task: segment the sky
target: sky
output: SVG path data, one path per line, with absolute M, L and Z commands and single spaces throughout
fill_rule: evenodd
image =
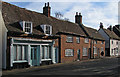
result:
M 54 2 L 50 2 L 51 10 L 51 16 L 54 16 L 55 18 L 55 12 L 61 12 L 64 16 L 64 18 L 68 18 L 70 22 L 75 22 L 75 16 L 76 12 L 80 12 L 82 15 L 83 20 L 82 18 L 82 20 L 84 25 L 88 27 L 93 27 L 91 28 L 99 29 L 99 25 L 101 21 L 106 29 L 108 27 L 111 25 L 113 26 L 118 24 L 118 3 L 116 0 L 115 2 L 111 1 L 110 0 L 105 2 L 106 1 L 102 1 L 102 2 L 98 0 L 96 1 L 88 1 L 84 2 L 78 1 L 69 1 L 69 2 L 65 0 L 66 1 L 56 2 L 58 1 Z M 36 2 L 32 1 L 30 2 L 26 1 L 28 2 L 16 2 L 12 1 L 11 3 L 9 0 L 9 3 L 16 5 L 20 7 L 28 9 L 34 11 L 42 13 L 43 11 L 43 9 L 45 2 L 46 1 L 42 2 L 38 2 L 40 1 Z M 2 0 L 5 1 L 7 0 Z

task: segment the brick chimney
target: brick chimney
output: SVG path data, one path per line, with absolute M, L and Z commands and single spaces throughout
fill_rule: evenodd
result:
M 100 28 L 104 29 L 103 28 L 103 24 L 104 23 L 100 22 Z
M 111 25 L 106 29 L 110 29 L 108 30 L 113 31 L 113 29 Z
M 48 17 L 50 17 L 50 13 L 51 7 L 49 6 L 49 2 L 45 3 L 45 6 L 43 8 L 43 14 L 47 16 Z
M 75 19 L 75 23 L 82 24 L 82 16 L 80 12 L 78 15 L 78 12 L 76 12 Z

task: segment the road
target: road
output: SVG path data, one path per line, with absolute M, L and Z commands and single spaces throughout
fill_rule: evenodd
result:
M 48 64 L 47 68 L 41 68 L 42 66 L 37 67 L 34 69 L 28 70 L 30 71 L 25 71 L 14 73 L 7 74 L 10 76 L 11 75 L 26 75 L 24 76 L 31 75 L 31 76 L 38 75 L 36 76 L 43 75 L 80 75 L 85 76 L 83 75 L 90 76 L 94 76 L 92 75 L 99 76 L 107 76 L 114 77 L 112 76 L 118 77 L 120 72 L 120 58 L 105 58 L 103 59 L 97 59 L 86 61 L 79 61 L 71 63 L 63 64 L 54 65 L 50 65 L 50 67 Z M 4 72 L 3 75 L 4 77 Z

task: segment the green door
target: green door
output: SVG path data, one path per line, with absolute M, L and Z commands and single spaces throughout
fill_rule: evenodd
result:
M 31 62 L 32 66 L 37 66 L 37 56 L 38 58 L 37 53 L 37 47 L 31 47 Z

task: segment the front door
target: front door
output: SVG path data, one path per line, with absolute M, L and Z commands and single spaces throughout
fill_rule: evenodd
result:
M 55 47 L 55 62 L 58 63 L 58 47 Z
M 89 48 L 89 55 L 88 56 L 90 60 L 91 58 L 91 48 Z
M 37 66 L 37 47 L 31 47 L 31 62 L 32 66 Z
M 78 61 L 79 59 L 80 61 L 80 50 L 77 50 Z

